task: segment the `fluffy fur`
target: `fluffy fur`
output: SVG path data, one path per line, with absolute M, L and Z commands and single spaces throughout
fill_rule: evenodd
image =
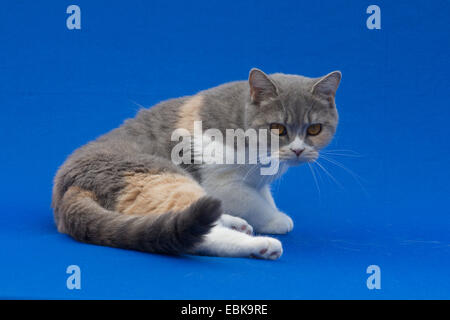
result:
M 139 112 L 135 118 L 127 120 L 119 127 L 75 151 L 57 172 L 54 182 L 52 205 L 58 230 L 84 242 L 144 251 L 174 254 L 186 253 L 236 257 L 253 257 L 276 260 L 282 253 L 282 244 L 274 238 L 252 235 L 256 233 L 282 234 L 293 230 L 293 220 L 278 210 L 270 192 L 270 184 L 292 166 L 316 160 L 320 150 L 328 144 L 334 135 L 338 120 L 334 98 L 341 76 L 338 71 L 316 79 L 293 75 L 275 74 L 269 76 L 257 69 L 251 69 L 249 80 L 229 83 L 199 93 L 193 96 L 169 100 Z M 194 121 L 202 121 L 203 129 L 219 129 L 225 137 L 226 129 L 269 129 L 272 123 L 282 124 L 286 129 L 286 134 L 280 137 L 279 149 L 269 156 L 280 158 L 280 167 L 276 175 L 262 176 L 258 170 L 262 164 L 240 165 L 197 163 L 187 163 L 176 165 L 171 161 L 171 152 L 177 142 L 171 140 L 172 131 L 182 127 L 192 134 Z M 308 135 L 308 126 L 321 123 L 321 132 L 316 135 Z M 194 142 L 191 147 L 194 159 L 198 153 Z

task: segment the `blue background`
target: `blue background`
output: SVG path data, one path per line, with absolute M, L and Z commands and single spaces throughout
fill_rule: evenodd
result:
M 449 93 L 450 1 L 221 1 L 9 1 L 1 2 L 0 19 L 0 163 L 2 170 L 0 213 L 0 297 L 13 298 L 286 299 L 313 298 L 450 298 L 449 121 Z M 285 253 L 279 261 L 198 257 L 169 257 L 83 244 L 56 232 L 50 207 L 52 179 L 57 168 L 74 149 L 134 116 L 140 105 L 149 106 L 166 99 L 190 94 L 228 81 L 246 79 L 251 67 L 259 67 L 268 73 L 281 72 L 317 77 L 337 69 L 342 71 L 343 79 L 336 99 L 342 121 L 330 150 L 350 149 L 358 153 L 358 157 L 333 157 L 360 176 L 357 180 L 348 171 L 325 161 L 321 161 L 342 186 L 337 186 L 323 171 L 318 179 L 320 194 L 307 166 L 292 169 L 274 186 L 275 198 L 280 208 L 294 217 L 295 229 L 289 235 L 281 236 Z M 80 265 L 82 272 L 82 289 L 71 291 L 66 288 L 66 267 L 72 264 Z M 82 14 L 82 30 L 66 29 L 66 7 L 71 4 L 80 5 Z M 368 30 L 366 9 L 371 3 L 381 7 L 381 30 Z M 366 268 L 373 264 L 381 267 L 381 290 L 368 290 Z

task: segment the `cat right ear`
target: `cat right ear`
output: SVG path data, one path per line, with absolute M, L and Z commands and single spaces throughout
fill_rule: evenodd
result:
M 313 85 L 312 92 L 319 95 L 330 98 L 334 99 L 337 90 L 339 86 L 340 81 L 342 77 L 342 75 L 340 71 L 334 71 L 325 76 L 321 78 Z
M 267 99 L 275 97 L 278 93 L 277 89 L 275 85 L 269 77 L 262 71 L 256 68 L 252 68 L 249 74 L 250 97 L 251 97 L 253 103 L 258 104 Z

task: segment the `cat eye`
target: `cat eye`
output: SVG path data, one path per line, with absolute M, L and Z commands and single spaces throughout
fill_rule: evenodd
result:
M 312 136 L 316 136 L 317 135 L 321 132 L 322 128 L 322 124 L 318 123 L 319 124 L 313 124 L 308 127 L 307 130 L 308 135 Z
M 283 136 L 287 134 L 287 130 L 285 126 L 281 124 L 277 123 L 274 123 L 270 124 L 270 130 L 275 134 L 280 135 L 278 136 Z

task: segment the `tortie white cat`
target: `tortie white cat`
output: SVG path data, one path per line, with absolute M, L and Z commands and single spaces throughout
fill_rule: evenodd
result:
M 183 253 L 219 256 L 277 259 L 282 255 L 282 245 L 277 239 L 252 233 L 283 234 L 293 230 L 293 220 L 277 209 L 270 191 L 270 183 L 284 173 L 289 167 L 317 160 L 320 150 L 330 142 L 335 132 L 338 120 L 334 99 L 341 77 L 340 72 L 333 72 L 323 77 L 314 79 L 296 75 L 276 74 L 268 75 L 257 69 L 251 69 L 248 81 L 231 82 L 190 96 L 165 101 L 149 109 L 142 109 L 135 118 L 127 120 L 119 127 L 75 151 L 60 168 L 55 178 L 52 204 L 58 230 L 84 242 L 150 252 L 177 254 Z M 226 135 L 226 129 L 266 131 L 270 137 L 277 136 L 278 148 L 267 153 L 269 157 L 280 161 L 276 174 L 266 175 L 261 174 L 261 163 L 231 165 L 196 161 L 174 164 L 173 151 L 177 143 L 172 138 L 174 130 L 182 128 L 193 135 L 194 123 L 200 121 L 203 130 L 216 129 Z M 199 152 L 197 143 L 191 143 L 192 158 L 196 159 Z

